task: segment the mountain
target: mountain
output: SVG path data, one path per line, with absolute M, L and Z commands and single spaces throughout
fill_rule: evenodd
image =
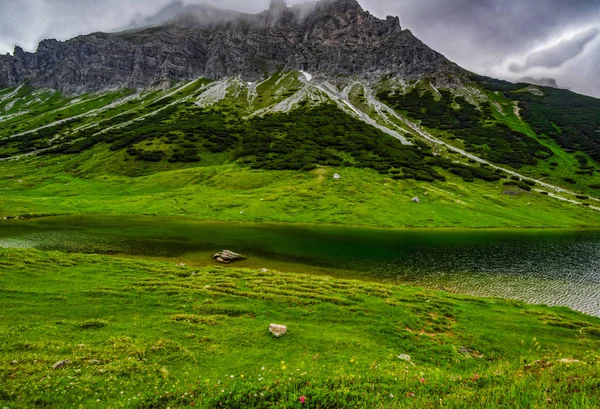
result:
M 112 34 L 97 33 L 62 42 L 47 40 L 41 42 L 36 53 L 27 53 L 17 46 L 13 56 L 0 56 L 0 87 L 12 87 L 26 82 L 37 87 L 50 87 L 68 93 L 80 93 L 126 87 L 138 89 L 202 77 L 213 79 L 238 76 L 248 81 L 255 81 L 281 70 L 304 70 L 321 76 L 355 75 L 370 79 L 378 79 L 386 75 L 392 75 L 407 79 L 436 78 L 439 86 L 446 85 L 448 74 L 457 79 L 463 73 L 461 69 L 423 44 L 407 30 L 401 30 L 398 18 L 378 19 L 362 9 L 356 0 L 323 0 L 307 6 L 288 8 L 282 1 L 273 1 L 270 8 L 263 13 L 252 15 L 217 10 L 209 7 L 196 7 L 185 9 L 165 25 L 144 30 Z
M 523 77 L 516 82 L 521 83 L 527 83 L 540 86 L 556 88 L 560 88 L 554 78 L 545 78 L 547 77 L 539 78 L 527 77 Z
M 599 220 L 600 158 L 600 100 L 563 90 L 526 83 L 511 83 L 470 73 L 431 49 L 401 27 L 397 16 L 378 20 L 353 0 L 326 0 L 290 7 L 280 0 L 260 14 L 247 14 L 201 6 L 188 7 L 176 3 L 145 23 L 154 25 L 116 33 L 96 33 L 63 42 L 44 40 L 34 54 L 17 49 L 14 56 L 0 56 L 0 181 L 0 216 L 85 213 L 186 215 L 204 219 L 342 223 L 399 227 L 597 226 Z

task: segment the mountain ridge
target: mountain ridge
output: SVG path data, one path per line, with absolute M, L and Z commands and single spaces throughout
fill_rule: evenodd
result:
M 440 87 L 459 83 L 468 73 L 421 42 L 408 30 L 402 30 L 398 17 L 392 17 L 382 20 L 365 11 L 356 0 L 320 0 L 308 14 L 300 7 L 282 7 L 275 2 L 270 9 L 254 15 L 227 15 L 221 20 L 212 17 L 208 23 L 186 13 L 163 25 L 139 31 L 112 34 L 96 33 L 61 42 L 54 40 L 43 40 L 35 53 L 29 53 L 16 46 L 13 56 L 0 56 L 0 87 L 5 88 L 27 83 L 39 87 L 47 87 L 74 94 L 120 88 L 140 89 L 163 86 L 174 81 L 190 80 L 200 77 L 215 79 L 237 76 L 249 81 L 261 80 L 280 70 L 302 70 L 327 77 L 354 76 L 371 80 L 378 80 L 387 75 L 409 80 L 430 78 Z

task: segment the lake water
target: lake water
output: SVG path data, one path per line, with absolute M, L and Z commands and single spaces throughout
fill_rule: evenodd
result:
M 600 317 L 600 231 L 590 230 L 387 230 L 363 228 L 223 223 L 208 223 L 184 219 L 132 217 L 58 217 L 29 220 L 0 221 L 0 247 L 16 247 L 116 255 L 160 259 L 197 266 L 213 265 L 212 253 L 225 249 L 243 253 L 249 258 L 234 267 L 264 268 L 293 272 L 322 274 L 413 285 L 477 295 L 511 298 L 542 304 L 567 306 Z

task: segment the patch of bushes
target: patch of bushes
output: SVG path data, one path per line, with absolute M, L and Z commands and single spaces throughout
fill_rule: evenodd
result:
M 600 139 L 598 133 L 600 126 L 600 100 L 595 98 L 577 94 L 567 90 L 544 87 L 539 87 L 543 93 L 537 94 L 523 91 L 529 84 L 515 84 L 484 77 L 474 77 L 473 79 L 479 82 L 492 91 L 501 91 L 509 99 L 519 102 L 523 118 L 530 124 L 538 135 L 546 135 L 554 139 L 567 152 L 583 151 L 596 161 L 600 161 Z M 581 154 L 575 157 L 582 165 L 587 165 L 587 158 Z M 555 161 L 554 166 L 559 165 Z
M 398 110 L 407 112 L 410 117 L 420 120 L 423 125 L 429 128 L 446 131 L 464 141 L 466 149 L 497 163 L 506 164 L 519 169 L 524 165 L 536 165 L 538 159 L 547 159 L 553 155 L 552 151 L 527 135 L 495 121 L 489 104 L 484 104 L 479 107 L 474 106 L 462 97 L 457 97 L 448 91 L 440 90 L 440 97 L 438 101 L 430 91 L 423 94 L 418 90 L 413 90 L 407 94 L 403 95 L 388 91 L 378 94 L 379 99 Z
M 108 325 L 108 323 L 106 320 L 98 319 L 92 319 L 84 321 L 78 325 L 82 329 L 97 329 L 102 328 Z

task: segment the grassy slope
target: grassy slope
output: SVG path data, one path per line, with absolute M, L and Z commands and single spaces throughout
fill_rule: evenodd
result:
M 78 155 L 59 155 L 23 158 L 17 161 L 0 162 L 0 217 L 53 214 L 75 214 L 79 213 L 185 215 L 201 219 L 336 223 L 392 227 L 418 226 L 423 227 L 516 227 L 520 226 L 555 227 L 598 226 L 599 213 L 585 208 L 509 187 L 497 183 L 465 183 L 460 178 L 440 170 L 448 179 L 447 183 L 425 183 L 408 180 L 397 181 L 370 170 L 350 168 L 322 168 L 312 172 L 293 172 L 253 171 L 235 164 L 227 164 L 231 155 L 202 152 L 200 165 L 169 164 L 165 159 L 159 165 L 133 160 L 124 152 L 110 152 L 104 144 Z M 164 107 L 166 103 L 191 101 L 208 82 L 200 80 L 189 84 L 159 104 L 154 103 L 174 91 L 156 91 L 136 96 L 127 91 L 101 96 L 87 95 L 75 100 L 52 93 L 20 88 L 13 97 L 3 100 L 0 107 L 7 112 L 30 112 L 26 116 L 0 120 L 6 134 L 12 134 L 8 127 L 21 131 L 58 119 L 57 115 L 94 112 L 77 123 L 77 127 L 93 125 L 102 119 L 111 124 L 122 123 L 130 117 L 145 115 Z M 276 75 L 256 87 L 256 95 L 250 98 L 242 82 L 233 82 L 225 97 L 214 106 L 217 110 L 234 109 L 249 113 L 281 101 L 294 93 L 302 85 L 293 73 Z M 554 147 L 559 154 L 554 159 L 561 164 L 548 180 L 557 183 L 577 168 L 575 158 Z M 504 112 L 503 121 L 531 135 L 532 131 L 511 110 L 512 102 L 497 96 L 497 102 Z M 125 95 L 135 98 L 100 113 L 92 111 Z M 369 113 L 369 107 L 360 105 L 361 90 L 354 86 L 350 97 L 359 107 Z M 156 141 L 138 144 L 141 149 L 169 149 Z M 535 177 L 545 170 L 545 161 L 527 171 Z M 343 174 L 342 181 L 334 182 L 331 175 L 336 172 Z M 517 190 L 518 196 L 504 195 L 505 190 Z M 410 201 L 416 195 L 423 203 L 417 206 Z M 42 112 L 34 122 L 24 119 Z M 0 100 L 11 92 L 5 89 L 0 95 Z M 584 186 L 598 181 L 594 179 L 579 185 Z M 38 99 L 49 103 L 40 107 Z M 446 156 L 446 150 L 435 149 Z
M 169 216 L 182 215 L 199 219 L 319 223 L 333 223 L 393 227 L 411 226 L 430 227 L 569 227 L 598 225 L 599 213 L 583 207 L 557 201 L 534 192 L 511 196 L 504 194 L 506 188 L 501 182 L 487 183 L 480 181 L 465 183 L 458 177 L 447 173 L 448 183 L 427 183 L 408 180 L 397 181 L 371 170 L 348 168 L 321 168 L 311 172 L 251 170 L 234 164 L 219 164 L 166 171 L 163 164 L 146 164 L 135 161 L 123 162 L 119 153 L 108 153 L 105 149 L 100 148 L 74 157 L 28 158 L 0 165 L 0 216 L 64 214 L 136 214 Z M 342 174 L 342 180 L 336 182 L 332 177 L 335 172 Z M 412 203 L 411 198 L 419 196 L 422 204 Z M 138 177 L 124 176 L 135 173 L 146 174 Z M 220 162 L 216 154 L 213 161 Z
M 171 264 L 24 250 L 0 250 L 0 288 L 3 294 L 0 327 L 0 404 L 13 408 L 48 407 L 174 408 L 193 407 L 326 407 L 411 408 L 435 407 L 454 408 L 588 408 L 600 405 L 599 350 L 600 320 L 569 311 L 493 299 L 480 299 L 395 286 L 301 275 L 233 269 L 209 268 L 199 270 Z M 288 324 L 289 334 L 278 341 L 267 333 L 269 323 Z M 65 359 L 72 360 L 65 369 L 52 371 L 53 363 Z M 397 359 L 398 354 L 409 354 L 415 365 Z M 304 394 L 309 404 L 302 406 L 297 400 Z

